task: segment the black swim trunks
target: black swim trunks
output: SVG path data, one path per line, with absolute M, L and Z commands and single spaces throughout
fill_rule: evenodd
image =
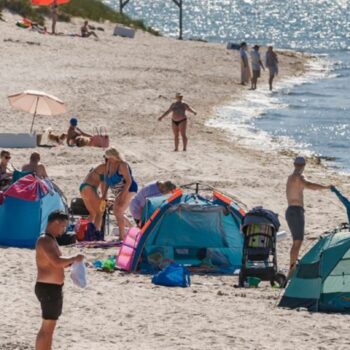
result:
M 58 319 L 62 312 L 63 302 L 63 285 L 51 284 L 47 283 L 37 282 L 35 286 L 35 293 L 41 305 L 42 313 L 42 318 L 45 320 L 58 320 Z
M 286 211 L 286 220 L 287 222 L 292 235 L 293 240 L 303 240 L 304 238 L 305 221 L 304 212 L 304 208 L 300 206 L 289 206 Z

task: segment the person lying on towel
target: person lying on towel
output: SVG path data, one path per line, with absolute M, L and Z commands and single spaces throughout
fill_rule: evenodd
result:
M 67 142 L 68 146 L 79 146 L 77 147 L 89 146 L 91 142 L 92 137 L 93 136 L 84 132 L 77 126 L 79 121 L 75 118 L 71 118 L 69 128 L 67 132 Z
M 142 214 L 147 198 L 165 195 L 170 193 L 176 189 L 176 185 L 170 181 L 155 181 L 150 183 L 149 183 L 142 188 L 136 195 L 132 200 L 130 206 L 130 211 L 137 225 L 140 225 L 142 217 Z

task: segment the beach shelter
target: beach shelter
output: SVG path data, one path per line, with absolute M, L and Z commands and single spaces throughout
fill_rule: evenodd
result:
M 159 197 L 149 198 L 144 209 L 144 215 L 145 223 L 142 229 L 134 228 L 130 230 L 119 253 L 118 260 L 118 266 L 127 271 L 154 271 L 163 267 L 172 262 L 180 263 L 189 266 L 194 266 L 203 271 L 214 271 L 231 273 L 240 268 L 242 259 L 243 236 L 240 230 L 240 225 L 244 212 L 240 207 L 229 198 L 215 191 L 211 199 L 207 199 L 197 194 L 185 193 L 178 189 L 171 197 Z
M 321 237 L 317 243 L 305 255 L 299 263 L 279 304 L 280 307 L 293 308 L 306 308 L 311 311 L 325 311 L 350 312 L 350 233 L 348 224 L 343 226 Z
M 48 215 L 55 210 L 65 210 L 66 207 L 63 199 L 49 180 L 41 180 L 31 175 L 27 175 L 17 181 L 3 194 L 4 198 L 3 202 L 0 206 L 0 245 L 4 246 L 19 247 L 34 248 L 37 239 L 44 231 L 47 224 Z

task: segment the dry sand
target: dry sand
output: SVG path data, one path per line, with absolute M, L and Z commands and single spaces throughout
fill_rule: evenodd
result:
M 249 207 L 261 204 L 279 213 L 283 229 L 287 229 L 284 219 L 286 204 L 284 191 L 286 178 L 291 170 L 291 156 L 264 152 L 243 147 L 221 130 L 206 127 L 204 122 L 215 115 L 215 107 L 241 99 L 248 91 L 239 85 L 239 59 L 237 51 L 227 51 L 223 45 L 181 41 L 155 37 L 139 32 L 134 40 L 112 37 L 112 25 L 105 24 L 106 33 L 99 33 L 100 40 L 41 35 L 17 28 L 14 24 L 16 17 L 5 13 L 6 23 L 0 21 L 1 77 L 0 81 L 1 131 L 29 131 L 31 116 L 11 109 L 6 100 L 6 95 L 28 89 L 43 90 L 64 100 L 69 110 L 68 115 L 37 118 L 36 130 L 43 130 L 48 126 L 57 131 L 65 131 L 70 116 L 78 116 L 82 129 L 92 131 L 93 126 L 103 125 L 108 128 L 113 144 L 123 152 L 140 184 L 156 179 L 172 179 L 181 184 L 196 181 L 202 181 L 237 196 Z M 130 275 L 119 272 L 106 274 L 89 270 L 89 288 L 80 291 L 66 279 L 64 312 L 55 335 L 54 348 L 62 350 L 95 349 L 103 350 L 130 349 L 349 349 L 348 316 L 320 314 L 284 310 L 275 307 L 280 293 L 266 284 L 257 290 L 233 288 L 237 277 L 192 276 L 192 288 L 182 289 L 159 288 L 152 285 L 149 276 Z M 2 311 L 0 322 L 0 349 L 32 349 L 40 321 L 39 305 L 34 295 L 35 272 L 34 251 L 10 248 L 1 250 L 0 265 L 0 306 Z M 63 147 L 39 150 L 50 175 L 70 198 L 78 195 L 78 187 L 88 170 L 103 159 L 100 149 L 79 149 Z M 345 220 L 345 212 L 332 193 L 308 192 L 306 196 L 307 224 L 306 247 L 323 232 Z M 159 123 L 156 118 L 169 106 L 176 91 L 182 91 L 186 99 L 198 112 L 198 116 L 189 118 L 189 152 L 172 152 L 173 144 L 169 118 Z M 349 194 L 348 177 L 338 175 L 322 166 L 309 164 L 306 172 L 311 180 L 338 185 Z M 303 74 L 306 58 L 298 54 L 280 55 L 282 77 Z M 290 236 L 278 245 L 279 267 L 287 267 Z M 23 165 L 32 149 L 14 149 L 12 161 L 17 166 Z M 111 250 L 85 250 L 89 262 L 116 252 Z M 71 24 L 59 24 L 59 29 L 67 33 L 78 32 L 82 20 L 76 20 Z M 64 254 L 77 252 L 74 248 L 65 248 Z M 266 73 L 260 83 L 266 83 Z

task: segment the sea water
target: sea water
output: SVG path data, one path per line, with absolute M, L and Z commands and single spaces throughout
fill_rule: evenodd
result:
M 244 144 L 269 150 L 274 149 L 293 149 L 300 153 L 313 153 L 333 160 L 330 164 L 344 171 L 350 171 L 350 153 L 348 147 L 350 132 L 349 112 L 350 108 L 349 94 L 350 90 L 350 0 L 183 0 L 184 24 L 184 38 L 200 38 L 208 41 L 225 43 L 246 41 L 251 45 L 257 44 L 262 45 L 273 43 L 276 48 L 281 49 L 297 50 L 318 56 L 310 64 L 308 73 L 301 77 L 291 78 L 276 81 L 276 90 L 270 94 L 267 88 L 267 73 L 263 74 L 256 91 L 249 91 L 245 100 L 235 101 L 217 110 L 217 116 L 210 121 L 210 125 L 227 129 Z M 172 0 L 130 0 L 129 4 L 124 8 L 124 12 L 135 18 L 142 18 L 146 23 L 168 36 L 178 37 L 178 9 Z

